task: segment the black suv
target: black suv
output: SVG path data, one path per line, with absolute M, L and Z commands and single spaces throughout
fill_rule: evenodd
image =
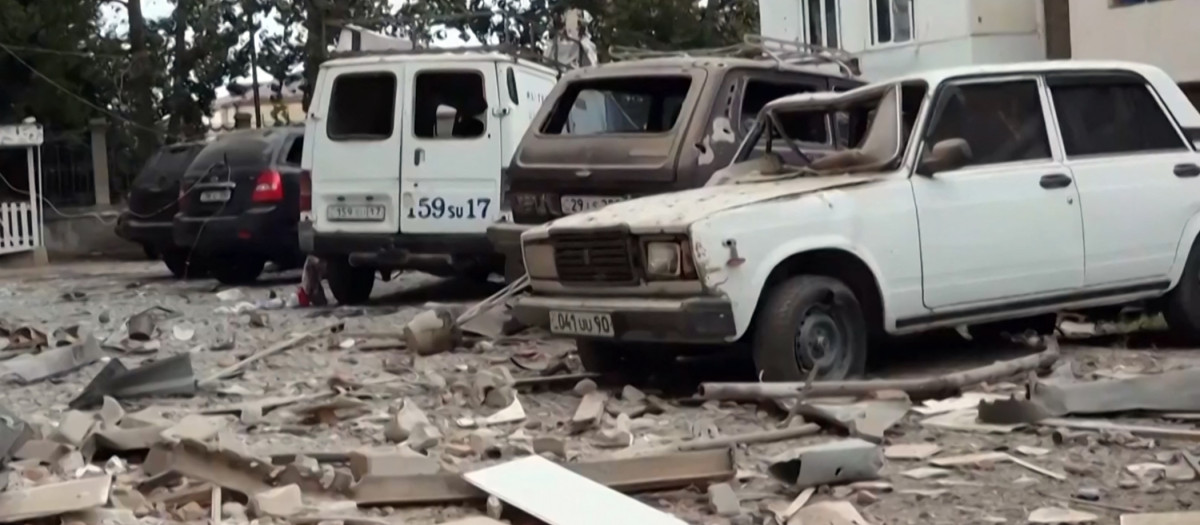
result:
M 135 178 L 127 200 L 129 208 L 119 216 L 115 230 L 118 236 L 141 245 L 148 257 L 161 258 L 176 277 L 202 277 L 207 271 L 201 259 L 195 258 L 188 266 L 190 255 L 185 248 L 178 248 L 173 241 L 172 221 L 179 209 L 178 202 L 180 181 L 192 161 L 205 146 L 202 141 L 165 146 L 155 153 Z
M 302 181 L 300 166 L 303 148 L 303 127 L 279 127 L 235 132 L 221 137 L 204 148 L 191 164 L 180 187 L 181 210 L 174 220 L 174 238 L 176 245 L 190 249 L 207 260 L 212 274 L 223 284 L 241 284 L 255 281 L 263 271 L 266 262 L 270 261 L 283 268 L 295 268 L 302 264 L 303 256 L 298 243 L 298 225 L 302 199 L 311 199 L 310 189 Z

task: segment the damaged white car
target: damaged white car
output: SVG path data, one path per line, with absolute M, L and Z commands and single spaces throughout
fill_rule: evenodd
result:
M 599 372 L 620 367 L 626 359 L 664 345 L 743 345 L 750 348 L 763 381 L 804 380 L 815 369 L 816 378 L 838 379 L 862 374 L 871 348 L 887 336 L 969 324 L 973 335 L 990 330 L 1053 330 L 1056 311 L 1077 310 L 1100 316 L 1136 302 L 1164 314 L 1172 329 L 1200 342 L 1200 251 L 1193 247 L 1200 231 L 1200 114 L 1163 70 L 1141 64 L 1073 61 L 1029 63 L 932 71 L 835 94 L 796 95 L 767 105 L 734 165 L 717 174 L 708 187 L 614 204 L 593 212 L 566 217 L 524 233 L 521 241 L 533 292 L 517 301 L 514 313 L 526 323 L 576 338 L 585 365 Z M 806 129 L 829 118 L 843 150 L 809 163 L 801 146 Z

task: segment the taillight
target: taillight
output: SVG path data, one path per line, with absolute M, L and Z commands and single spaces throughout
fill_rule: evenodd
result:
M 300 180 L 300 189 L 299 208 L 301 212 L 311 211 L 312 205 L 311 173 L 308 169 L 302 172 Z
M 272 170 L 268 170 L 261 173 L 257 179 L 254 191 L 252 195 L 252 202 L 258 203 L 271 202 L 277 202 L 283 200 L 284 194 L 282 176 L 276 171 Z

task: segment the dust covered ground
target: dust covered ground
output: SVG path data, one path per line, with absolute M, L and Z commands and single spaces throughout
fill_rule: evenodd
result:
M 130 316 L 156 306 L 179 313 L 157 325 L 158 349 L 139 352 L 104 351 L 129 366 L 191 351 L 198 379 L 297 333 L 337 321 L 344 322 L 344 334 L 321 338 L 260 361 L 240 376 L 218 382 L 192 398 L 157 398 L 122 401 L 126 414 L 150 406 L 165 407 L 164 416 L 176 420 L 200 410 L 268 397 L 326 393 L 346 385 L 366 406 L 313 424 L 294 413 L 303 404 L 280 407 L 251 424 L 229 418 L 235 436 L 256 454 L 347 452 L 363 446 L 390 446 L 385 431 L 388 419 L 407 400 L 418 405 L 443 434 L 429 453 L 448 469 L 464 471 L 529 453 L 531 440 L 543 437 L 564 438 L 570 461 L 598 459 L 694 438 L 730 435 L 777 428 L 784 419 L 773 407 L 744 403 L 703 403 L 689 399 L 699 380 L 752 380 L 745 358 L 717 357 L 677 364 L 665 378 L 637 385 L 649 401 L 620 385 L 600 386 L 611 393 L 610 413 L 599 426 L 573 434 L 567 428 L 579 402 L 575 381 L 516 391 L 527 417 L 524 422 L 496 426 L 489 437 L 501 452 L 478 455 L 470 448 L 472 429 L 461 428 L 457 420 L 490 415 L 497 407 L 471 402 L 471 387 L 480 372 L 526 377 L 539 375 L 535 370 L 561 361 L 571 365 L 572 343 L 532 332 L 497 341 L 470 341 L 455 352 L 419 358 L 400 348 L 376 350 L 355 334 L 397 333 L 429 301 L 470 304 L 499 288 L 410 274 L 377 286 L 374 303 L 365 307 L 258 310 L 254 313 L 229 313 L 240 302 L 267 304 L 273 293 L 286 298 L 296 289 L 299 274 L 267 275 L 259 285 L 239 288 L 242 298 L 222 302 L 214 280 L 176 281 L 156 262 L 100 262 L 54 266 L 43 270 L 7 271 L 0 279 L 0 318 L 9 326 L 33 325 L 48 331 L 75 326 L 103 340 L 119 330 Z M 850 501 L 871 524 L 926 524 L 1027 523 L 1030 512 L 1043 507 L 1067 507 L 1096 516 L 1095 523 L 1118 523 L 1121 513 L 1181 511 L 1200 501 L 1200 486 L 1177 451 L 1200 452 L 1198 442 L 1143 439 L 1119 433 L 1092 433 L 1080 442 L 1056 446 L 1047 428 L 1026 428 L 999 434 L 934 429 L 919 425 L 922 415 L 911 413 L 888 431 L 885 444 L 933 443 L 941 447 L 936 457 L 1003 450 L 1067 478 L 1063 481 L 1005 461 L 958 467 L 938 479 L 914 480 L 899 473 L 929 464 L 924 460 L 888 460 L 880 476 L 890 487 L 821 487 L 808 504 L 835 498 Z M 638 499 L 694 524 L 775 523 L 772 509 L 787 505 L 800 491 L 768 476 L 769 459 L 804 445 L 841 439 L 829 431 L 811 437 L 736 448 L 737 479 L 729 481 L 740 499 L 740 515 L 716 516 L 704 487 L 634 495 Z M 1178 348 L 1154 332 L 1061 342 L 1063 353 L 1081 379 L 1153 373 L 1198 365 L 1199 352 Z M 874 362 L 873 376 L 931 375 L 1012 357 L 1023 350 L 988 348 L 951 337 L 933 337 L 901 345 Z M 104 365 L 96 363 L 60 378 L 29 385 L 6 384 L 3 407 L 48 430 L 67 410 L 67 405 Z M 484 512 L 480 506 L 364 507 L 349 513 L 393 523 L 434 524 Z M 137 509 L 145 523 L 206 519 L 166 506 Z M 631 446 L 614 443 L 616 411 L 640 414 L 646 402 L 658 409 L 630 420 Z M 1191 428 L 1187 422 L 1122 418 L 1105 421 Z M 1169 478 L 1154 467 L 1139 477 L 1125 467 L 1139 464 L 1166 465 L 1172 474 Z M 991 391 L 1014 392 L 1018 385 L 988 385 Z M 1067 502 L 1080 494 L 1095 503 Z M 136 466 L 123 479 L 137 478 Z

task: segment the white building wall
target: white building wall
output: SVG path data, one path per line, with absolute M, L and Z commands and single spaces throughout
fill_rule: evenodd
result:
M 837 0 L 840 28 L 840 48 L 859 57 L 864 79 L 880 80 L 890 77 L 924 70 L 965 65 L 1040 60 L 1045 58 L 1041 0 L 913 0 L 913 39 L 907 42 L 875 44 L 872 10 L 874 0 Z M 806 41 L 808 37 L 803 17 L 808 0 L 760 0 L 761 25 L 764 36 L 788 40 Z
M 1200 82 L 1200 39 L 1197 28 L 1200 23 L 1200 0 L 1162 0 L 1127 6 L 1112 6 L 1109 0 L 1070 0 L 1072 58 L 1089 59 L 1112 59 L 1145 62 L 1161 67 L 1178 82 Z

